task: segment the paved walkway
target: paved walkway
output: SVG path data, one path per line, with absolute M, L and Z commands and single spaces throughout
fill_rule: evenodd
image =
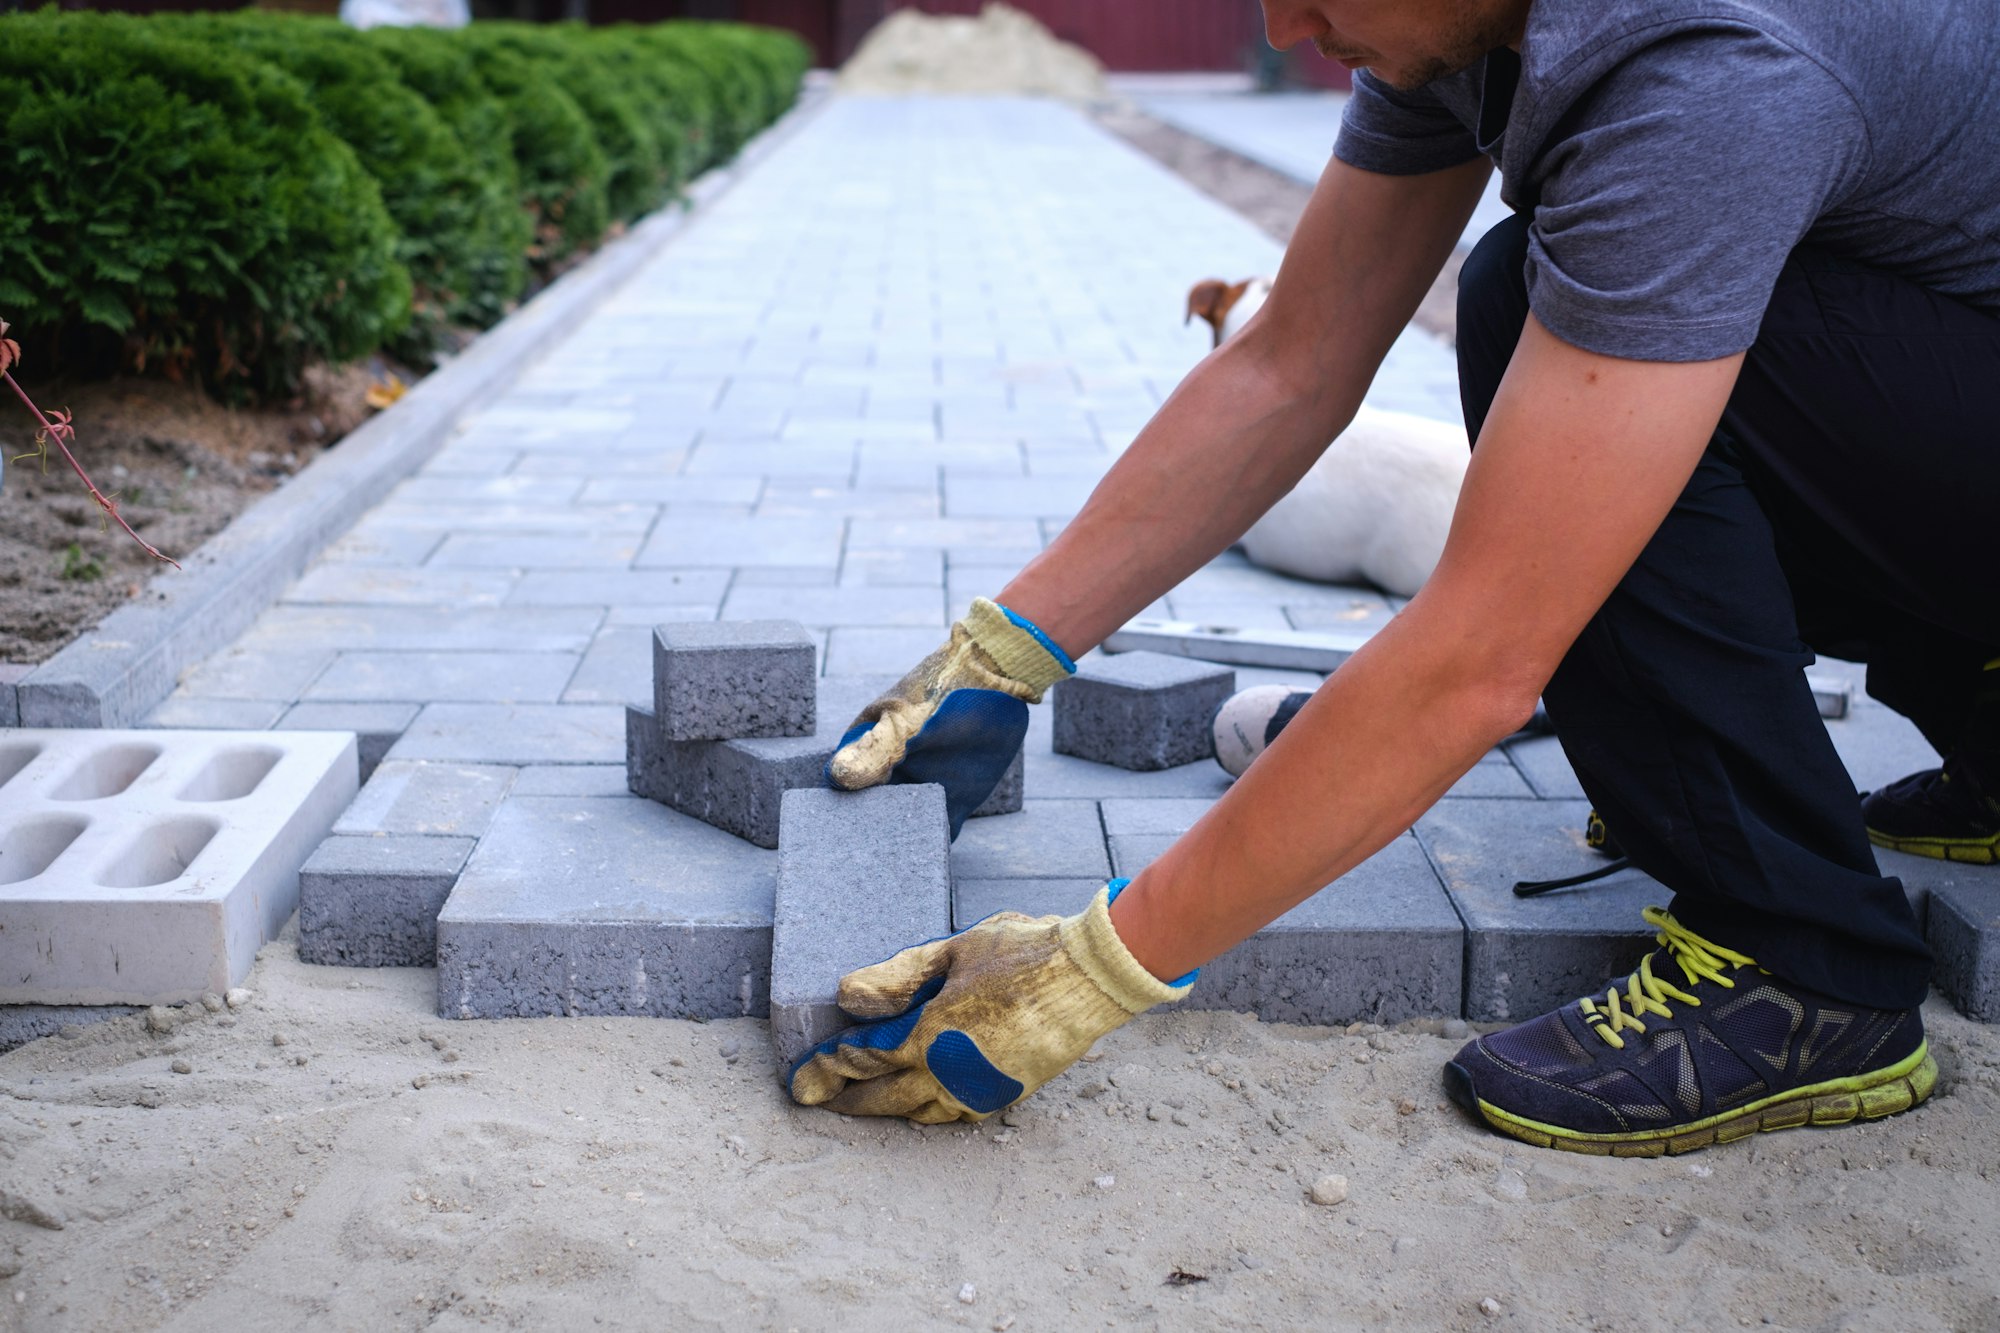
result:
M 796 618 L 817 634 L 828 678 L 898 673 L 935 645 L 952 617 L 1041 549 L 1207 345 L 1181 318 L 1188 283 L 1207 274 L 1271 271 L 1279 252 L 1261 233 L 1068 109 L 1031 100 L 837 100 L 694 223 L 598 313 L 325 554 L 239 642 L 192 670 L 152 720 L 165 726 L 339 727 L 399 738 L 345 831 L 479 836 L 511 819 L 515 845 L 544 846 L 535 821 L 644 805 L 652 832 L 566 876 L 476 852 L 469 872 L 537 885 L 539 911 L 572 924 L 607 903 L 639 903 L 679 847 L 712 846 L 714 831 L 625 796 L 622 704 L 650 698 L 650 626 L 675 619 Z M 1497 750 L 1462 783 L 1423 841 L 1400 839 L 1365 880 L 1408 916 L 1556 942 L 1534 957 L 1490 953 L 1475 1016 L 1514 1012 L 1595 979 L 1608 952 L 1630 952 L 1638 906 L 1662 893 L 1641 875 L 1543 906 L 1524 926 L 1506 882 L 1590 864 L 1576 842 L 1582 795 L 1553 740 Z M 1025 906 L 1075 902 L 1079 885 L 1140 866 L 1223 789 L 1214 764 L 1140 776 L 1050 754 L 1047 709 L 1035 710 L 1024 813 L 973 822 L 953 853 L 960 885 Z M 1390 608 L 1376 593 L 1286 580 L 1227 554 L 1168 595 L 1156 610 L 1213 622 L 1304 627 L 1381 620 Z M 1379 404 L 1451 418 L 1456 413 L 1451 358 L 1420 333 L 1399 341 L 1373 395 Z M 1837 732 L 1866 784 L 1916 767 L 1929 753 L 1893 715 L 1865 705 Z M 1342 916 L 1301 918 L 1314 928 L 1372 930 L 1373 894 L 1321 895 Z M 771 855 L 742 844 L 718 872 L 768 883 Z M 1316 678 L 1246 670 L 1239 682 Z M 609 1013 L 644 1002 L 613 995 Z
M 1238 153 L 1273 170 L 1306 184 L 1316 183 L 1330 156 L 1347 96 L 1343 93 L 1276 93 L 1168 92 L 1136 95 L 1134 101 L 1152 117 Z M 1499 198 L 1498 174 L 1492 178 L 1467 228 L 1465 244 L 1471 244 L 1511 212 Z

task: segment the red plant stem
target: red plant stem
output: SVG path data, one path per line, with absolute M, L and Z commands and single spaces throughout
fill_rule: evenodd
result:
M 68 449 L 64 440 L 64 431 L 74 429 L 67 426 L 59 427 L 50 421 L 30 398 L 9 372 L 0 369 L 0 374 L 41 424 L 48 437 L 53 440 L 65 459 L 85 485 L 92 497 L 108 515 L 113 518 L 126 533 L 153 557 L 180 569 L 178 562 L 166 556 L 137 534 L 119 512 L 116 506 L 102 494 Z

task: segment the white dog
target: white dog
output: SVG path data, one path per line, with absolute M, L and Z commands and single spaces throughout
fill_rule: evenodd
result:
M 1459 426 L 1364 405 L 1297 485 L 1245 534 L 1240 544 L 1251 561 L 1281 572 L 1318 581 L 1344 583 L 1361 579 L 1399 596 L 1413 596 L 1431 574 L 1442 552 L 1470 453 Z M 1188 319 L 1200 314 L 1213 327 L 1215 346 L 1239 330 L 1270 295 L 1271 280 L 1255 277 L 1232 285 L 1211 279 L 1197 284 L 1189 292 Z

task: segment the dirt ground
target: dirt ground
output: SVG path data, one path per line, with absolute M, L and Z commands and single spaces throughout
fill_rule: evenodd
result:
M 1785 1132 L 1676 1159 L 1612 1162 L 1529 1148 L 1478 1129 L 1440 1097 L 1437 1067 L 1458 1045 L 1434 1022 L 1342 1033 L 1197 1012 L 1146 1015 L 1018 1109 L 981 1127 L 922 1128 L 794 1108 L 781 1094 L 764 1023 L 573 1019 L 458 1023 L 432 1019 L 434 971 L 353 971 L 300 965 L 290 936 L 266 948 L 240 1010 L 192 1011 L 164 1035 L 134 1015 L 47 1038 L 0 1058 L 0 1322 L 0 1328 L 44 1330 L 429 1329 L 1239 1329 L 1589 1329 L 1992 1330 L 2000 1325 L 2000 1035 L 1935 1004 L 1927 1011 L 1943 1077 L 1930 1104 L 1866 1127 Z M 1308 1191 L 1331 1173 L 1347 1178 L 1346 1201 L 1317 1206 Z
M 128 522 L 164 554 L 179 559 L 368 416 L 367 388 L 391 372 L 379 364 L 362 363 L 342 369 L 312 372 L 300 403 L 255 410 L 225 408 L 190 385 L 134 378 L 83 384 L 44 383 L 23 367 L 15 373 L 45 412 L 68 409 L 78 430 L 72 451 L 103 493 L 114 498 Z M 0 493 L 0 662 L 39 663 L 143 589 L 163 567 L 108 520 L 52 446 L 44 463 L 33 458 L 38 423 L 10 390 L 0 394 L 0 445 L 7 457 L 4 493 Z

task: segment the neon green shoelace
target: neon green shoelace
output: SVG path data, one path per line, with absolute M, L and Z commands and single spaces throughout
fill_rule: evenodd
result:
M 1616 1050 L 1625 1046 L 1620 1030 L 1648 1031 L 1642 1017 L 1651 1014 L 1670 1019 L 1674 1013 L 1667 1001 L 1672 1000 L 1697 1008 L 1703 1003 L 1696 996 L 1653 974 L 1650 953 L 1623 985 L 1613 984 L 1602 1002 L 1588 996 L 1579 1002 L 1581 1011 L 1597 1035 Z M 1684 927 L 1665 909 L 1647 906 L 1642 913 L 1647 923 L 1658 928 L 1657 944 L 1669 950 L 1689 986 L 1707 980 L 1732 990 L 1736 983 L 1725 973 L 1756 963 L 1747 956 L 1711 943 Z

